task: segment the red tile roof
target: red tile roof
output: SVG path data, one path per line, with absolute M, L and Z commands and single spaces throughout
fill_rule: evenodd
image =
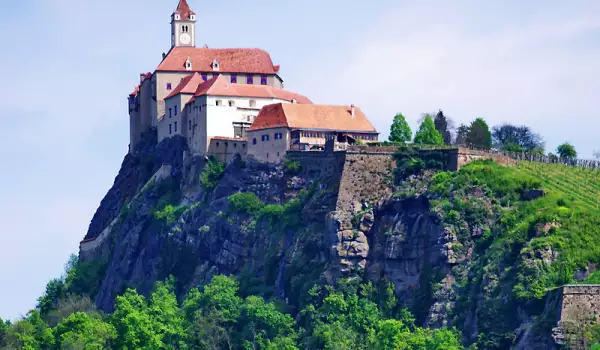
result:
M 140 85 L 137 85 L 134 89 L 132 93 L 129 94 L 130 97 L 137 96 L 139 92 Z
M 213 72 L 212 63 L 216 58 L 220 66 L 218 72 L 229 73 L 277 74 L 270 56 L 267 52 L 261 49 L 247 48 L 220 49 L 185 47 L 176 47 L 171 49 L 163 60 L 156 69 L 158 71 L 186 71 L 185 66 L 185 62 L 189 56 L 192 64 L 192 71 L 199 72 Z
M 192 11 L 187 2 L 187 0 L 180 0 L 176 9 L 173 14 L 179 14 L 181 18 L 181 20 L 190 20 L 190 15 L 195 15 L 195 11 Z
M 297 103 L 304 104 L 312 104 L 312 101 L 305 96 L 293 92 L 264 85 L 240 84 L 234 84 L 229 82 L 226 76 L 219 75 L 210 79 L 209 80 L 198 85 L 195 96 L 201 96 L 205 95 L 216 96 L 244 97 L 267 98 L 273 98 L 292 102 L 291 101 L 295 99 Z
M 359 108 L 355 107 L 354 117 L 352 116 L 351 107 L 345 106 L 318 105 L 310 104 L 295 104 L 279 103 L 266 106 L 262 108 L 257 117 L 249 129 L 249 131 L 259 130 L 280 127 L 287 127 L 293 129 L 324 130 L 355 132 L 364 132 L 375 133 L 377 131 Z
M 172 97 L 180 93 L 187 94 L 194 94 L 199 84 L 203 82 L 201 75 L 197 73 L 193 73 L 182 79 L 181 81 L 177 86 L 165 99 Z

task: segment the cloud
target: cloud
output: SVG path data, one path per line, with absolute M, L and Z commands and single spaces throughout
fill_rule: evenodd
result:
M 600 121 L 595 114 L 597 93 L 600 89 L 600 51 L 593 49 L 597 42 L 587 36 L 600 34 L 600 13 L 597 3 L 589 2 L 575 11 L 565 13 L 559 5 L 541 13 L 538 8 L 530 9 L 531 16 L 524 20 L 510 13 L 498 13 L 481 2 L 470 2 L 470 6 L 455 6 L 454 2 L 435 2 L 435 7 L 420 1 L 419 5 L 401 6 L 376 21 L 377 25 L 361 36 L 356 38 L 352 49 L 343 53 L 333 52 L 326 60 L 337 64 L 328 66 L 325 85 L 318 92 L 322 99 L 359 104 L 374 121 L 377 127 L 386 134 L 392 116 L 398 111 L 408 115 L 414 127 L 420 113 L 435 111 L 440 108 L 459 122 L 468 122 L 477 116 L 484 116 L 492 125 L 503 122 L 524 123 L 543 133 L 552 149 L 559 142 L 569 139 L 589 157 L 593 148 L 594 130 L 600 128 Z M 501 22 L 486 27 L 486 18 L 493 22 L 496 15 L 504 15 Z

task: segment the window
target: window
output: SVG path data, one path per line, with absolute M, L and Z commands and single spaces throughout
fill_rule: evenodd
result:
M 172 116 L 172 110 L 173 109 L 169 108 L 169 118 L 173 117 Z
M 261 85 L 267 85 L 267 76 L 261 76 Z
M 237 143 L 232 144 L 234 145 L 234 148 L 237 148 Z
M 187 105 L 188 109 L 187 107 L 188 111 L 188 113 L 190 113 L 192 109 L 192 105 L 190 104 Z
M 218 149 L 219 145 L 219 142 L 216 142 L 216 146 Z
M 280 155 L 280 152 L 277 152 L 277 157 L 281 156 Z
M 207 74 L 202 74 L 202 79 L 203 81 L 207 81 L 208 77 L 207 79 Z
M 192 122 L 190 119 L 188 122 L 189 126 L 189 130 L 193 129 L 192 128 Z
M 246 145 L 244 142 L 242 145 L 242 148 L 245 148 L 246 146 Z M 254 138 L 254 140 L 255 140 L 255 139 Z
M 274 135 L 274 139 L 276 140 L 278 139 L 282 139 L 282 133 L 275 133 Z
M 216 100 L 216 106 L 221 106 L 222 105 L 222 101 L 220 100 Z
M 177 122 L 174 122 L 174 131 L 177 132 Z
M 167 90 L 171 90 L 172 88 L 172 84 L 170 83 L 166 83 L 166 88 Z
M 229 106 L 231 107 L 235 106 L 235 102 L 233 100 L 229 100 L 231 101 L 228 101 Z
M 233 83 L 237 83 L 237 75 L 231 75 L 231 77 L 230 82 Z
M 269 153 L 267 152 L 266 154 L 266 158 L 269 158 Z
M 169 134 L 173 133 L 172 132 L 172 126 L 173 125 L 169 124 Z
M 257 139 L 255 138 L 253 138 L 252 144 L 255 145 L 257 144 Z
M 268 134 L 266 135 L 262 135 L 261 140 L 263 141 L 267 141 L 269 140 L 269 136 Z
M 247 76 L 247 84 L 253 84 L 253 76 Z
M 174 108 L 174 114 L 176 117 L 177 113 L 177 105 L 175 105 Z
M 228 142 L 225 142 L 225 146 L 227 149 L 228 145 Z
M 249 106 L 252 107 L 256 107 L 256 101 L 254 100 L 250 100 L 249 102 Z

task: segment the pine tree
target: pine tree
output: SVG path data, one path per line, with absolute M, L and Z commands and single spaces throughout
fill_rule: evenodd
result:
M 443 114 L 442 110 L 439 110 L 435 117 L 434 122 L 436 130 L 443 136 L 444 142 L 446 144 L 451 144 L 451 134 L 449 130 L 449 125 L 447 117 Z
M 472 147 L 486 149 L 490 149 L 492 144 L 492 140 L 491 133 L 487 124 L 484 119 L 480 118 L 476 118 L 472 123 L 469 129 L 467 136 L 467 144 Z

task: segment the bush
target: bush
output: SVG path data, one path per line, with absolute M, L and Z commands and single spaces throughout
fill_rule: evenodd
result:
M 200 176 L 200 181 L 202 186 L 207 190 L 211 190 L 216 187 L 224 172 L 225 166 L 217 160 L 210 158 L 206 164 Z
M 246 213 L 250 215 L 257 215 L 265 205 L 254 193 L 248 192 L 238 192 L 228 197 L 228 201 L 232 208 L 237 212 Z
M 182 206 L 174 206 L 169 204 L 162 209 L 154 212 L 154 217 L 158 220 L 165 220 L 166 224 L 170 226 L 175 223 L 175 222 L 188 207 Z
M 302 169 L 302 167 L 300 161 L 296 160 L 285 159 L 284 164 L 283 163 L 284 172 L 288 173 L 289 174 L 295 174 L 299 173 Z

